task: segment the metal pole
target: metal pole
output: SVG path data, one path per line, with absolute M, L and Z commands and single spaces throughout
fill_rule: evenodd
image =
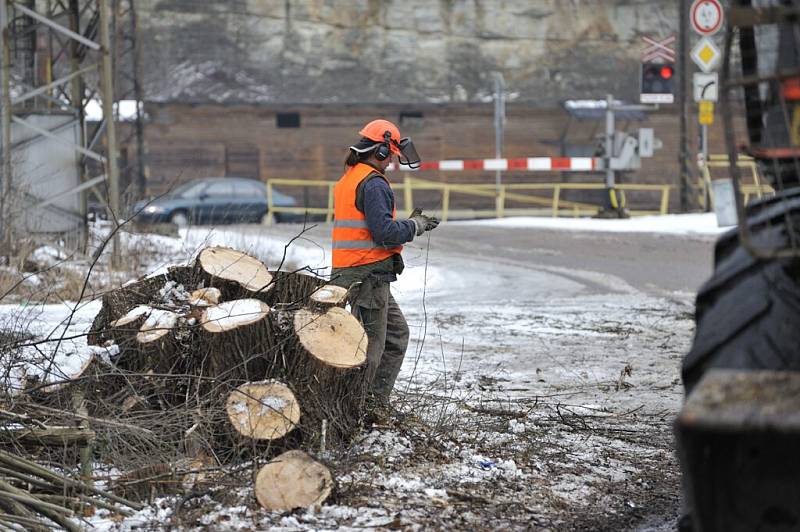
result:
M 71 105 L 77 114 L 79 122 L 79 145 L 86 147 L 86 134 L 83 107 L 84 76 L 76 76 L 71 78 L 70 87 L 70 93 Z M 83 219 L 81 241 L 81 251 L 86 252 L 89 243 L 88 220 L 88 189 L 83 189 L 80 194 L 79 206 L 80 214 Z M 70 30 L 80 34 L 81 30 L 80 23 L 80 8 L 78 0 L 70 0 L 68 8 Z M 70 71 L 74 74 L 80 71 L 79 44 L 76 40 L 71 40 L 69 44 L 69 59 Z M 86 171 L 85 159 L 79 159 L 77 163 L 77 172 L 81 183 L 85 183 L 87 178 Z
M 495 151 L 495 158 L 499 159 L 502 158 L 504 136 L 505 114 L 505 84 L 503 75 L 499 72 L 494 72 L 494 88 L 495 92 L 494 103 Z M 502 170 L 497 170 L 495 174 L 496 188 L 496 212 L 501 213 L 501 196 L 502 174 Z
M 689 104 L 687 96 L 687 70 L 688 30 L 687 25 L 689 16 L 688 9 L 688 0 L 679 0 L 679 22 L 678 79 L 679 83 L 678 98 L 680 109 L 680 133 L 679 154 L 680 174 L 679 178 L 680 212 L 688 212 L 690 205 L 690 192 L 691 186 L 688 162 L 689 152 L 688 127 Z
M 702 163 L 706 164 L 708 160 L 708 126 L 704 124 L 700 127 L 701 143 L 700 150 Z M 711 192 L 707 182 L 705 184 L 703 197 L 704 209 L 706 212 L 710 212 L 711 208 L 710 196 Z
M 8 23 L 8 9 L 7 0 L 0 0 L 0 29 L 2 29 L 2 74 L 0 82 L 2 86 L 2 121 L 2 188 L 0 192 L 0 237 L 3 247 L 0 254 L 4 254 L 9 251 L 6 246 L 9 242 L 8 228 L 6 223 L 7 211 L 7 197 L 11 188 L 12 176 L 11 143 L 11 120 L 12 112 L 10 82 L 10 39 Z
M 113 71 L 112 64 L 113 58 L 111 53 L 109 27 L 110 21 L 107 0 L 98 0 L 98 5 L 100 17 L 100 36 L 102 51 L 102 66 L 101 87 L 103 112 L 106 129 L 107 166 L 109 205 L 112 215 L 112 219 L 116 220 L 120 216 L 119 205 L 119 173 L 117 157 L 117 146 L 113 108 Z M 119 240 L 116 232 L 112 242 L 112 265 L 118 266 L 120 257 Z
M 141 49 L 139 43 L 137 14 L 135 4 L 135 0 L 129 0 L 129 6 L 130 28 L 132 43 L 132 50 L 134 97 L 136 101 L 136 115 L 135 124 L 137 151 L 136 180 L 136 186 L 139 198 L 145 197 L 146 189 L 145 162 L 145 145 L 143 123 L 143 116 L 144 95 L 141 83 Z
M 611 167 L 611 159 L 614 154 L 614 133 L 615 129 L 614 100 L 612 95 L 607 95 L 606 104 L 605 136 L 606 176 L 606 186 L 610 193 L 615 184 L 615 174 Z

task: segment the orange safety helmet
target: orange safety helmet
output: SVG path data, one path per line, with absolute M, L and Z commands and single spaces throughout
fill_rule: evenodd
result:
M 376 119 L 365 125 L 359 132 L 361 136 L 369 139 L 375 142 L 384 142 L 386 132 L 390 132 L 390 138 L 392 142 L 388 143 L 392 153 L 397 155 L 401 155 L 400 145 L 401 137 L 399 129 L 396 125 L 389 121 L 384 119 Z

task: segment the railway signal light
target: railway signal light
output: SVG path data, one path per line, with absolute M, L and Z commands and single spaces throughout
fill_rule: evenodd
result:
M 641 83 L 640 100 L 643 103 L 660 103 L 669 104 L 674 103 L 673 80 L 675 72 L 674 63 L 642 63 L 640 79 Z

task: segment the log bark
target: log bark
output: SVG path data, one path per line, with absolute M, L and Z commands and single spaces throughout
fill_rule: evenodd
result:
M 283 437 L 296 427 L 300 419 L 300 405 L 289 387 L 282 383 L 275 381 L 263 381 L 243 384 L 235 389 L 228 398 L 226 404 L 226 410 L 231 423 L 239 434 L 257 440 L 276 440 Z
M 176 364 L 180 361 L 180 357 L 174 356 L 179 346 L 177 336 L 179 328 L 185 327 L 177 313 L 168 310 L 156 309 L 151 309 L 143 321 L 138 318 L 133 322 L 141 321 L 141 325 L 138 330 L 133 330 L 127 326 L 115 327 L 109 326 L 106 330 L 106 334 L 112 336 L 120 347 L 120 352 L 115 362 L 116 367 L 125 371 L 138 374 L 153 373 L 168 373 L 176 369 Z
M 174 312 L 166 310 L 154 309 L 145 321 L 136 335 L 136 340 L 144 365 L 140 370 L 158 373 L 170 373 L 175 367 L 176 361 L 174 355 L 177 348 L 177 340 L 176 335 L 179 324 L 179 315 Z
M 88 334 L 87 340 L 90 345 L 100 345 L 111 337 L 107 334 L 110 323 L 122 317 L 137 305 L 161 306 L 161 302 L 159 295 L 160 290 L 169 282 L 181 284 L 185 287 L 197 286 L 199 281 L 195 276 L 195 269 L 185 266 L 169 267 L 168 273 L 145 278 L 119 288 L 103 295 L 101 310 L 95 318 Z
M 207 308 L 203 313 L 200 321 L 204 342 L 206 349 L 201 361 L 203 368 L 197 373 L 217 379 L 223 379 L 235 386 L 242 382 L 263 379 L 266 372 L 267 362 L 266 354 L 272 345 L 273 339 L 272 327 L 270 323 L 270 307 L 259 299 L 238 299 Z
M 256 476 L 255 487 L 255 494 L 258 501 L 265 509 L 272 511 L 286 511 L 298 508 L 304 508 L 323 503 L 330 495 L 334 487 L 332 475 L 327 467 L 316 461 L 303 451 L 293 450 L 281 454 L 261 468 Z
M 304 307 L 309 297 L 320 287 L 325 284 L 325 280 L 317 276 L 305 271 L 290 272 L 282 271 L 276 271 L 271 273 L 273 274 L 275 287 L 267 301 L 274 307 L 284 309 L 294 309 Z
M 302 309 L 294 313 L 290 329 L 291 334 L 280 344 L 281 352 L 278 367 L 273 366 L 268 371 L 268 378 L 284 378 L 292 387 L 300 402 L 303 414 L 301 424 L 303 436 L 310 442 L 318 442 L 323 419 L 327 422 L 329 439 L 335 441 L 347 439 L 357 427 L 362 413 L 366 390 L 366 357 L 367 339 L 365 331 L 356 318 L 342 308 L 334 307 L 323 313 Z
M 269 303 L 267 299 L 274 286 L 273 277 L 264 263 L 256 258 L 239 251 L 229 248 L 216 246 L 204 248 L 199 254 L 194 265 L 198 276 L 205 281 L 205 287 L 212 287 L 220 290 L 223 301 L 246 298 L 257 298 Z

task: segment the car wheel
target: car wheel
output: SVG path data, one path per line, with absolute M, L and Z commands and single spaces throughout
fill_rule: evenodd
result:
M 176 211 L 170 215 L 169 220 L 170 223 L 182 228 L 188 227 L 190 225 L 190 221 L 188 215 L 185 211 Z

